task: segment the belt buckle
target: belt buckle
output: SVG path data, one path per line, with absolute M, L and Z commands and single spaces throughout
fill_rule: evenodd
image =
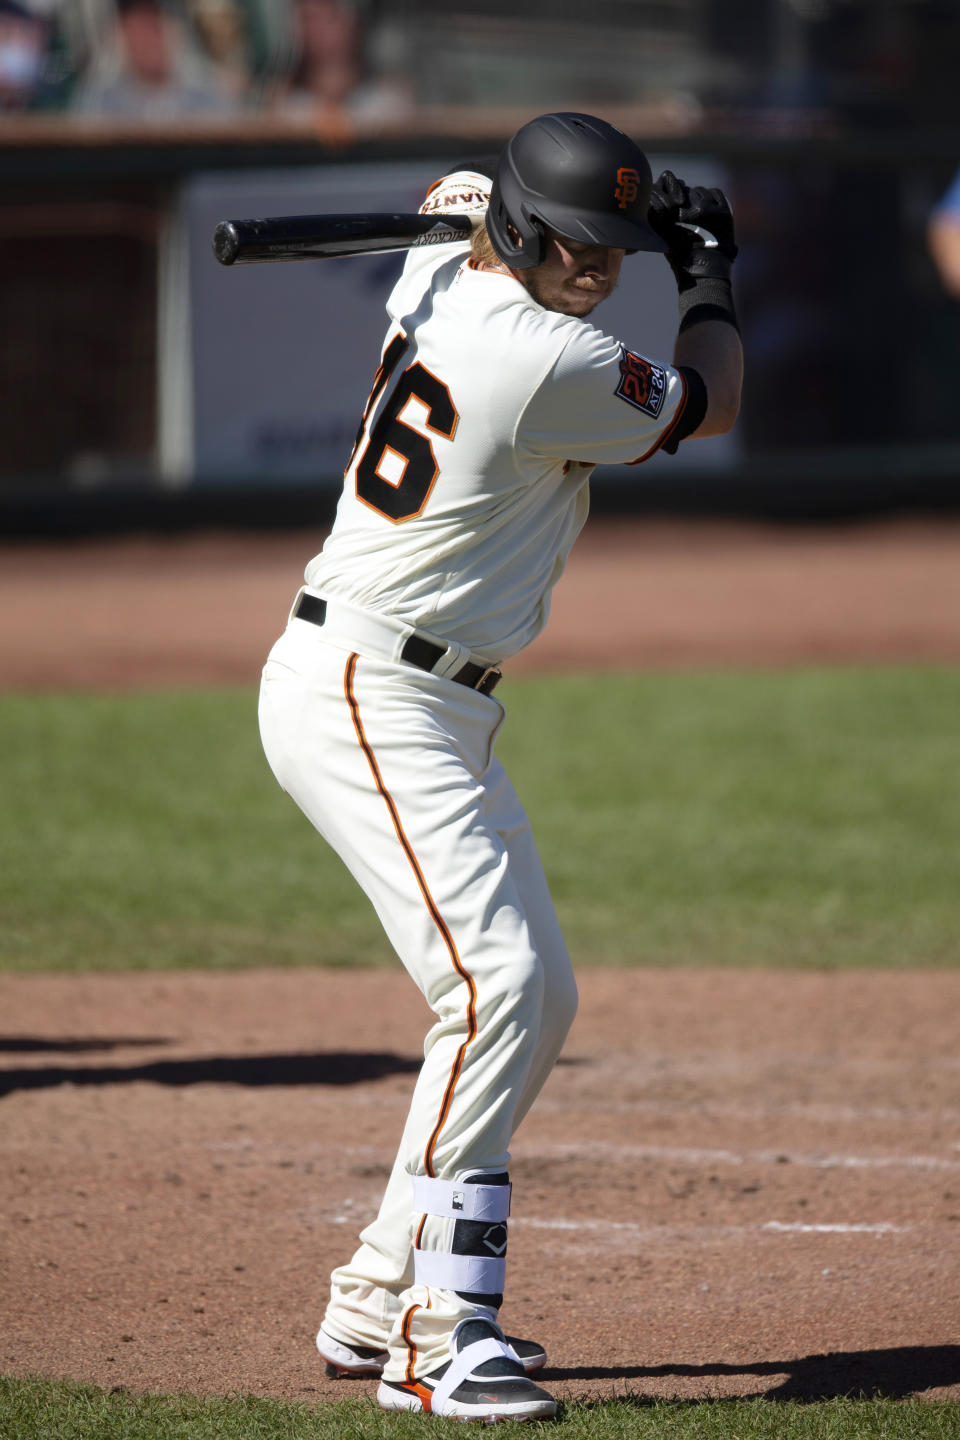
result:
M 502 672 L 494 666 L 486 668 L 474 687 L 479 693 L 489 696 L 502 678 Z

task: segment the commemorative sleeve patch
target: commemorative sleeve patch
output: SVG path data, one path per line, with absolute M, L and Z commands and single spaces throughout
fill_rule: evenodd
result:
M 621 346 L 620 380 L 615 393 L 628 403 L 654 418 L 659 417 L 667 387 L 666 371 L 643 357 Z

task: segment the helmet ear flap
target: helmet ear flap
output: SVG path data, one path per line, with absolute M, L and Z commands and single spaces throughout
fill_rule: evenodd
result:
M 495 252 L 504 264 L 513 269 L 532 268 L 542 263 L 546 254 L 546 226 L 537 216 L 525 214 L 523 204 L 518 205 L 516 215 L 510 215 L 504 203 L 500 187 L 495 179 L 492 188 L 486 220 L 486 228 Z

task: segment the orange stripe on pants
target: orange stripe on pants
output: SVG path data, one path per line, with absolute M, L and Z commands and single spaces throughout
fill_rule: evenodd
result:
M 387 789 L 375 757 L 365 734 L 353 685 L 359 655 L 354 653 L 349 656 L 344 679 L 344 688 L 358 740 L 369 764 L 377 789 L 387 806 L 398 839 L 407 857 L 428 910 L 442 938 L 454 967 L 468 987 L 467 1035 L 457 1052 L 445 1089 L 437 1121 L 428 1141 L 424 1155 L 425 1173 L 434 1178 L 433 1153 L 450 1108 L 457 1080 L 461 1072 L 466 1049 L 477 1034 L 476 1009 L 477 998 L 475 982 L 462 963 L 452 936 L 434 901 L 412 847 L 403 829 L 395 802 Z

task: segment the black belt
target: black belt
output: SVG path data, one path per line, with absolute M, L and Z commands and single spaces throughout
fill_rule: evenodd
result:
M 402 660 L 428 672 L 432 672 L 439 661 L 447 652 L 447 648 L 415 633 L 406 640 L 400 654 Z M 486 695 L 490 694 L 502 678 L 502 673 L 494 667 L 487 667 L 468 661 L 455 673 L 446 677 Z M 292 616 L 320 626 L 325 623 L 327 608 L 326 600 L 303 591 L 294 607 Z

